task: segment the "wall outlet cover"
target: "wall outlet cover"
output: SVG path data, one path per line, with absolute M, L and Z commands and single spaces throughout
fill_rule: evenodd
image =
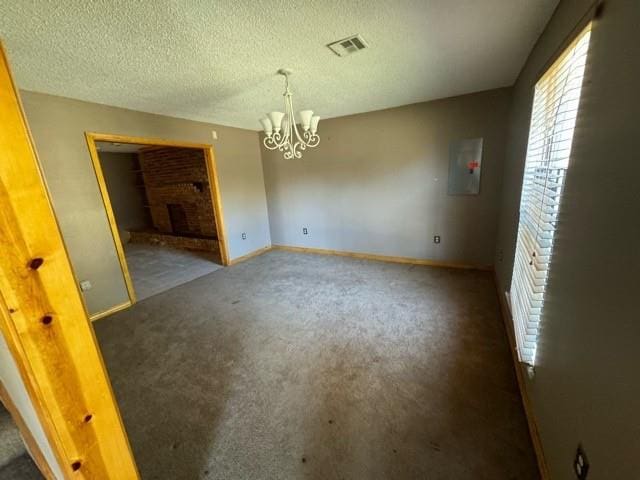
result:
M 437 235 L 433 237 L 433 240 L 435 244 L 439 244 L 441 241 L 441 237 L 438 235 Z
M 88 280 L 84 280 L 80 282 L 80 288 L 83 292 L 91 289 L 92 287 L 92 285 L 90 281 Z
M 242 235 L 242 239 L 245 240 L 246 240 L 247 236 L 246 233 L 243 232 Z

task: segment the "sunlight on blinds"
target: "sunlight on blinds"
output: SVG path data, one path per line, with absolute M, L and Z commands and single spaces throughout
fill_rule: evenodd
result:
M 535 88 L 520 206 L 520 212 L 516 250 L 510 294 L 517 348 L 520 361 L 532 365 L 535 361 L 540 319 L 544 309 L 544 298 L 563 187 L 570 156 L 588 50 L 591 28 L 590 24 L 574 41 L 536 84 Z

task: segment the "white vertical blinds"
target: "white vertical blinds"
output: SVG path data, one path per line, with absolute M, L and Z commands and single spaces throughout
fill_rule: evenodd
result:
M 536 84 L 535 89 L 521 199 L 518 232 L 513 274 L 510 292 L 511 304 L 519 361 L 533 365 L 535 361 L 540 319 L 543 312 L 545 291 L 563 187 L 568 166 L 583 80 L 591 30 L 589 25 L 574 41 Z

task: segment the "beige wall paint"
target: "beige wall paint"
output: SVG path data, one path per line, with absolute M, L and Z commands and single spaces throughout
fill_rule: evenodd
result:
M 160 138 L 201 143 L 214 143 L 219 176 L 225 224 L 231 259 L 241 256 L 270 244 L 269 230 L 264 183 L 257 132 L 133 111 L 32 92 L 22 91 L 21 96 L 57 216 L 78 280 L 90 279 L 94 287 L 84 294 L 89 312 L 93 314 L 125 302 L 128 298 L 124 282 L 84 136 L 85 131 Z M 218 132 L 218 141 L 212 139 L 212 129 Z M 247 233 L 247 240 L 241 240 L 242 231 Z
M 283 160 L 281 152 L 262 149 L 272 242 L 276 244 L 310 247 L 484 265 L 493 264 L 510 89 L 500 89 L 475 94 L 321 121 L 320 125 L 321 143 L 317 148 L 306 151 L 301 160 Z M 452 139 L 484 137 L 481 191 L 479 196 L 447 196 L 449 143 Z M 433 243 L 433 235 L 440 235 L 443 242 L 437 245 Z M 303 226 L 309 229 L 309 235 L 302 235 Z
M 553 480 L 575 479 L 571 469 L 576 445 L 582 441 L 591 464 L 590 480 L 638 478 L 640 469 L 640 425 L 638 359 L 638 340 L 640 336 L 640 309 L 637 302 L 640 271 L 640 216 L 640 188 L 638 182 L 638 141 L 640 134 L 638 90 L 640 83 L 640 3 L 636 0 L 606 0 L 603 17 L 594 23 L 582 97 L 550 274 L 535 375 L 527 384 Z M 589 7 L 591 0 L 563 0 L 529 58 L 515 86 L 513 110 L 511 115 L 496 263 L 500 286 L 504 290 L 510 286 L 518 218 L 518 212 L 534 85 L 543 68 Z
M 99 152 L 99 158 L 117 225 L 121 241 L 126 244 L 129 239 L 129 231 L 153 228 L 149 209 L 145 207 L 146 201 L 145 190 L 139 184 L 142 175 L 136 175 L 135 170 L 140 168 L 136 153 Z

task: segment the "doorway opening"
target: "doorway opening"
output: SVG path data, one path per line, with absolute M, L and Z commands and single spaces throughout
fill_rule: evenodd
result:
M 87 141 L 130 300 L 126 306 L 212 272 L 228 264 L 228 258 L 217 175 L 212 147 L 207 145 L 134 137 L 87 133 Z

